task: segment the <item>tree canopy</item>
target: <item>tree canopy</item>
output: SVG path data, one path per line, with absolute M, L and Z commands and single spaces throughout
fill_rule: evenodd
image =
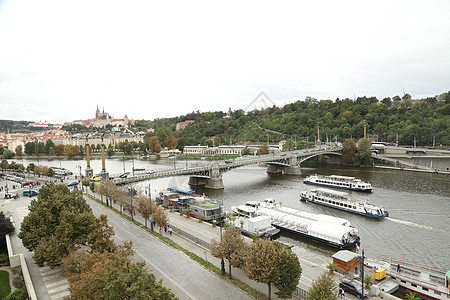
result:
M 132 257 L 134 253 L 131 242 L 125 242 L 124 244 L 117 246 L 117 250 L 113 252 L 103 252 L 95 251 L 91 253 L 87 253 L 81 250 L 73 252 L 71 255 L 64 259 L 64 264 L 66 268 L 66 275 L 69 281 L 71 294 L 70 299 L 76 300 L 79 299 L 128 299 L 145 300 L 149 299 L 162 300 L 168 300 L 177 299 L 173 293 L 168 289 L 162 286 L 161 281 L 158 282 L 153 274 L 149 272 L 144 262 L 133 262 Z
M 89 235 L 95 230 L 95 219 L 90 207 L 83 198 L 81 191 L 77 190 L 70 192 L 68 188 L 64 185 L 49 184 L 41 188 L 37 199 L 31 201 L 29 208 L 30 212 L 24 219 L 21 225 L 21 230 L 18 236 L 22 241 L 23 245 L 30 251 L 34 251 L 34 260 L 40 267 L 46 262 L 51 268 L 60 265 L 62 257 L 67 255 L 78 246 L 86 244 L 89 239 Z
M 307 300 L 337 300 L 337 287 L 332 274 L 328 272 L 324 272 L 320 277 L 313 281 L 313 283 L 308 292 Z
M 224 231 L 222 236 L 222 240 L 218 241 L 214 238 L 211 242 L 211 252 L 214 257 L 227 259 L 229 263 L 229 275 L 230 279 L 232 278 L 231 271 L 232 266 L 236 268 L 243 268 L 246 254 L 248 247 L 243 238 L 239 229 L 233 226 L 231 226 Z
M 251 245 L 249 250 L 245 259 L 245 264 L 244 268 L 246 273 L 249 278 L 268 285 L 268 292 L 269 300 L 271 299 L 271 284 L 278 288 L 277 296 L 283 299 L 291 298 L 298 284 L 302 271 L 300 264 L 297 257 L 282 245 L 278 242 L 263 239 L 259 239 Z

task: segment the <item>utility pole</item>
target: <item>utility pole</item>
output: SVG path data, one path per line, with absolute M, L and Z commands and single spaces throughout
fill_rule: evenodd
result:
M 361 293 L 361 299 L 364 299 L 364 250 L 362 250 L 361 259 L 361 266 L 360 264 L 361 272 L 361 284 L 362 288 Z
M 225 275 L 226 274 L 225 267 L 224 259 L 222 257 L 221 260 L 221 275 Z M 219 223 L 220 229 L 220 239 L 222 243 L 222 227 L 223 223 L 222 219 L 220 225 Z
M 151 218 L 149 218 L 151 230 L 152 234 L 154 232 L 153 223 L 152 205 L 151 200 L 151 187 L 149 182 L 148 188 L 148 192 L 150 207 L 150 214 Z

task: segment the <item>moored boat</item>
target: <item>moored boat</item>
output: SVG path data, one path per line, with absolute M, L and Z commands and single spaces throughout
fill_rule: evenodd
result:
M 237 228 L 244 234 L 250 237 L 255 236 L 255 235 L 262 238 L 269 238 L 273 239 L 281 230 L 271 225 L 271 221 L 270 217 L 266 216 L 255 216 L 253 217 L 239 216 L 231 223 Z
M 156 198 L 157 202 L 162 204 L 165 207 L 182 210 L 190 215 L 190 216 L 201 219 L 205 221 L 210 221 L 215 220 L 221 222 L 225 215 L 223 208 L 223 204 L 212 200 L 203 195 L 196 195 L 194 191 L 172 187 L 165 191 L 161 191 Z
M 353 200 L 348 193 L 330 190 L 331 189 L 319 188 L 309 191 L 301 191 L 301 200 L 308 202 L 322 205 L 337 209 L 354 213 L 362 215 L 370 218 L 381 219 L 388 217 L 389 213 L 382 208 L 374 205 L 367 200 L 365 201 Z
M 325 245 L 339 249 L 347 249 L 355 246 L 359 241 L 358 230 L 350 226 L 350 222 L 346 219 L 331 217 L 333 216 L 320 215 L 304 212 L 293 208 L 285 207 L 271 199 L 267 199 L 262 202 L 250 203 L 250 205 L 256 205 L 256 212 L 258 216 L 268 216 L 271 220 L 271 225 L 283 231 L 290 233 L 299 237 L 314 241 Z
M 363 181 L 354 177 L 334 175 L 324 176 L 326 175 L 319 175 L 315 174 L 317 175 L 312 175 L 305 178 L 303 182 L 307 184 L 311 184 L 320 185 L 337 188 L 353 190 L 358 191 L 368 192 L 372 192 L 373 188 L 371 184 Z
M 381 268 L 386 269 L 386 275 L 393 279 L 402 287 L 412 291 L 434 299 L 450 299 L 450 270 L 446 272 L 445 271 L 402 260 L 390 258 L 389 262 L 374 260 L 376 259 L 365 259 L 365 265 L 375 270 Z

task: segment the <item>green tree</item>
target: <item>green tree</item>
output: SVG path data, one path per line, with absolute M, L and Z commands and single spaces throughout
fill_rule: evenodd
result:
M 333 275 L 329 272 L 324 272 L 320 277 L 313 281 L 313 283 L 308 292 L 307 300 L 337 300 L 337 286 L 334 280 Z
M 108 148 L 106 154 L 108 157 L 112 157 L 114 154 L 114 150 L 111 144 L 108 146 Z
M 45 169 L 45 173 L 44 174 L 49 177 L 53 177 L 55 175 L 55 171 L 51 168 L 46 167 L 48 168 Z
M 9 164 L 6 159 L 2 159 L 1 163 L 0 164 L 1 169 L 7 169 L 9 168 Z
M 293 150 L 295 146 L 294 141 L 291 139 L 287 139 L 286 143 L 284 144 L 283 148 L 288 151 Z
M 245 255 L 248 250 L 248 247 L 243 238 L 239 229 L 233 226 L 225 230 L 220 241 L 213 239 L 211 242 L 211 252 L 214 257 L 221 258 L 228 260 L 229 264 L 229 278 L 232 279 L 231 270 L 232 266 L 236 268 L 242 268 L 244 264 Z
M 355 155 L 353 159 L 353 162 L 355 166 L 364 165 L 368 165 L 372 164 L 371 150 L 371 146 L 369 140 L 367 139 L 362 139 L 360 142 L 359 146 Z
M 26 167 L 27 172 L 31 172 L 35 173 L 35 171 L 36 165 L 34 163 L 30 163 L 27 167 L 27 169 Z
M 33 155 L 35 152 L 35 147 L 34 142 L 27 142 L 25 145 L 25 154 L 29 155 Z
M 290 298 L 295 290 L 300 278 L 302 270 L 297 257 L 279 243 L 264 239 L 260 239 L 251 245 L 246 257 L 244 269 L 249 278 L 268 285 L 268 298 L 271 299 L 271 288 L 272 284 L 280 290 L 276 294 L 281 298 Z
M 54 151 L 55 146 L 54 142 L 52 140 L 48 139 L 46 142 L 45 147 L 45 152 L 48 154 L 53 154 L 53 149 Z
M 21 227 L 21 232 L 17 235 L 22 241 L 24 247 L 30 251 L 34 251 L 34 261 L 41 267 L 45 262 L 52 268 L 61 264 L 61 259 L 79 246 L 86 244 L 95 227 L 94 222 L 95 218 L 89 205 L 85 201 L 80 190 L 75 190 L 70 192 L 66 185 L 62 185 L 49 184 L 41 188 L 37 200 L 32 200 L 29 208 L 30 212 L 23 220 Z
M 342 144 L 343 148 L 342 153 L 343 151 L 342 158 L 345 163 L 352 163 L 356 153 L 356 145 L 354 140 L 352 139 L 346 139 Z
M 82 185 L 85 187 L 86 190 L 90 185 L 91 182 L 90 181 L 88 178 L 85 178 L 81 180 Z
M 9 234 L 13 232 L 14 232 L 15 228 L 13 224 L 10 220 L 10 219 L 5 217 L 4 213 L 1 210 L 0 213 L 0 238 L 2 241 L 5 237 L 5 235 Z
M 8 149 L 4 151 L 2 155 L 4 157 L 2 158 L 9 159 L 10 159 L 14 157 L 14 153 L 10 150 Z

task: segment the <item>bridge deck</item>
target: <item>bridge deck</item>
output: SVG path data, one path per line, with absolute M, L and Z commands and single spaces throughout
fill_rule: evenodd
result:
M 328 154 L 338 154 L 343 149 L 338 147 L 333 148 L 329 148 L 321 150 L 309 150 L 286 152 L 276 155 L 272 154 L 262 155 L 257 157 L 236 159 L 232 162 L 218 161 L 208 165 L 196 167 L 167 170 L 157 170 L 152 174 L 141 174 L 126 178 L 114 178 L 112 181 L 117 184 L 124 184 L 166 177 L 188 175 L 205 178 L 210 178 L 209 175 L 212 169 L 218 169 L 221 174 L 231 169 L 247 165 L 265 163 L 271 163 L 285 166 L 289 166 L 290 159 L 295 158 L 297 159 L 297 165 L 309 158 L 319 155 Z M 281 161 L 287 162 L 283 164 Z

